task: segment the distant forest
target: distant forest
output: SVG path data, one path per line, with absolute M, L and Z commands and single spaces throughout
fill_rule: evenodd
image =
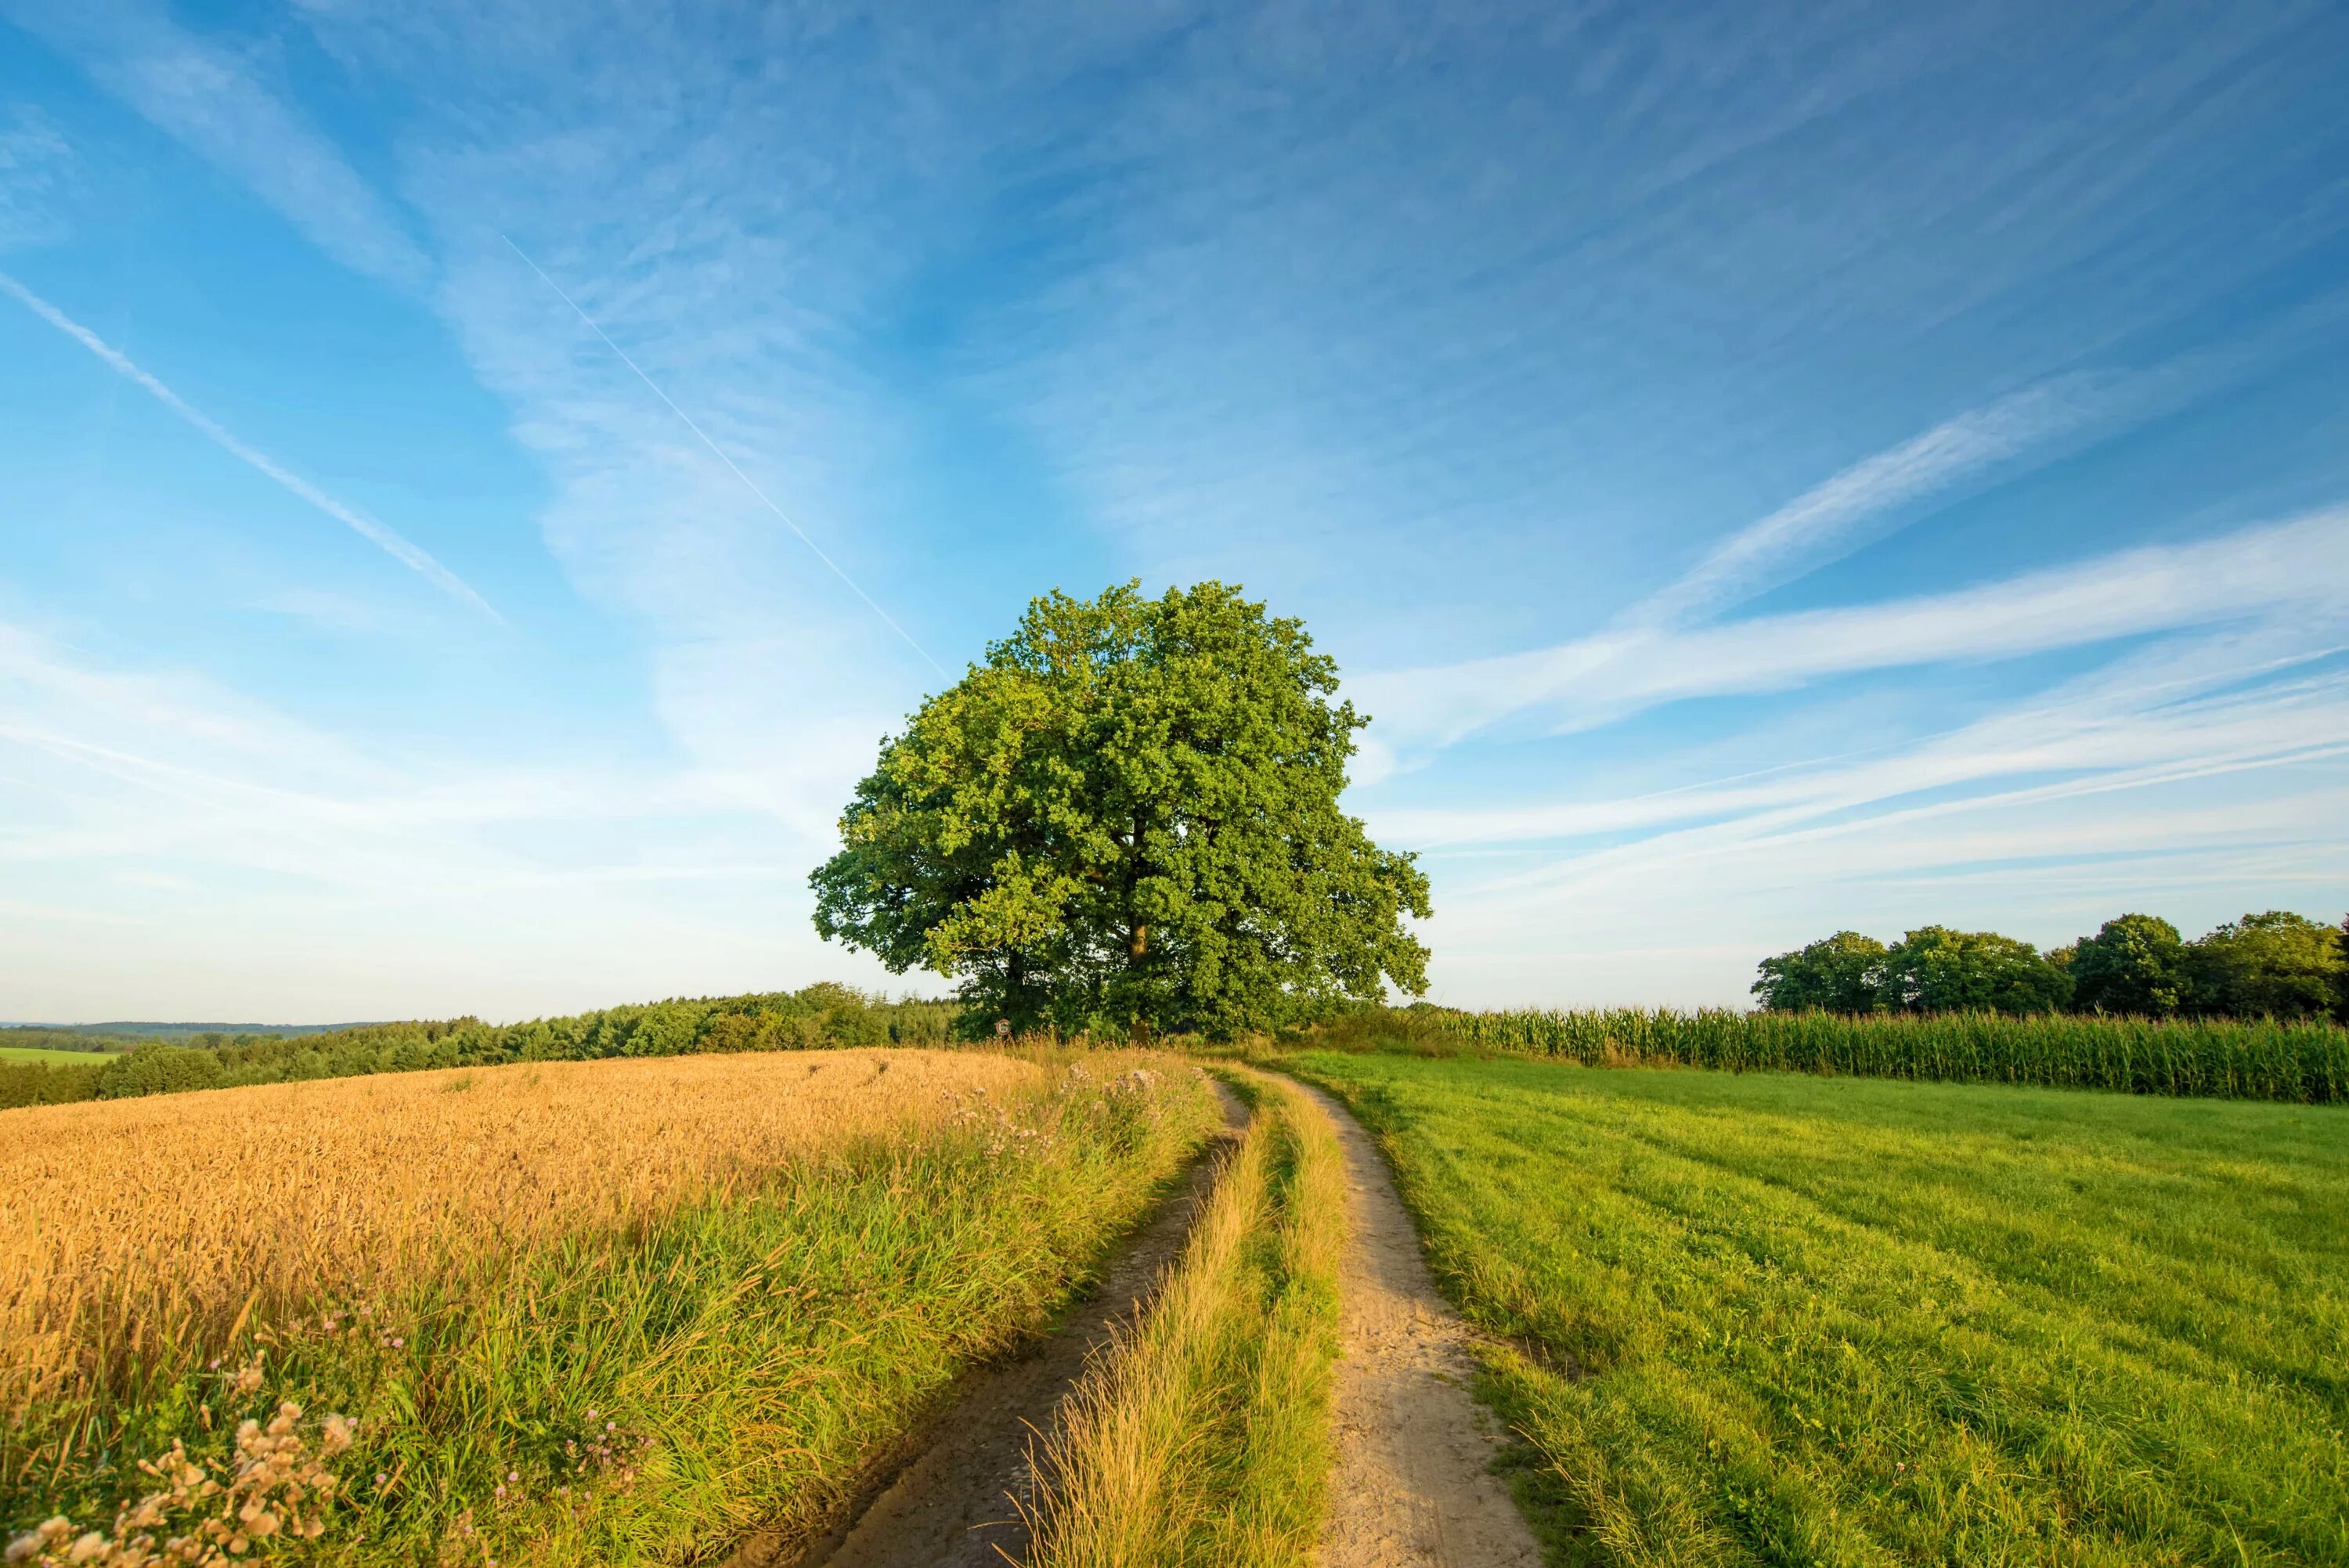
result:
M 67 1051 L 123 1052 L 152 1040 L 214 1047 L 220 1045 L 318 1035 L 367 1026 L 347 1024 L 302 1026 L 250 1024 L 110 1022 L 82 1025 L 0 1025 L 0 1046 Z
M 846 986 L 822 982 L 797 991 L 719 998 L 680 998 L 511 1025 L 492 1025 L 474 1017 L 356 1025 L 327 1030 L 197 1027 L 179 1040 L 71 1033 L 68 1039 L 116 1041 L 110 1045 L 63 1048 L 135 1049 L 101 1064 L 51 1066 L 0 1063 L 0 1108 L 393 1072 L 535 1061 L 945 1042 L 960 1008 L 956 1003 L 871 996 Z M 5 1029 L 0 1043 L 43 1044 Z
M 2134 913 L 2106 921 L 2095 934 L 2044 953 L 2015 937 L 1933 925 L 1911 931 L 1893 945 L 1847 930 L 1764 961 L 1752 992 L 1766 1010 L 1856 1014 L 1990 1011 L 2015 1014 L 2073 1012 L 2163 1017 L 2349 1021 L 2349 920 L 2335 927 L 2290 912 L 2271 911 L 2228 922 L 2190 941 L 2160 917 Z

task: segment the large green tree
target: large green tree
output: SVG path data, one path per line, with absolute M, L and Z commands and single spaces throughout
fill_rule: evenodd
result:
M 957 980 L 971 1019 L 1073 1029 L 1189 1031 L 1226 1037 L 1288 1023 L 1340 999 L 1423 993 L 1427 952 L 1401 918 L 1430 914 L 1429 885 L 1409 854 L 1382 851 L 1338 803 L 1363 716 L 1334 697 L 1338 673 L 1295 619 L 1271 618 L 1231 587 L 1209 582 L 1151 599 L 1132 583 L 1083 601 L 1055 593 L 1033 601 L 1016 629 L 953 687 L 930 698 L 884 748 L 840 820 L 843 848 L 813 873 L 818 932 L 877 954 L 895 973 L 920 966 Z
M 2018 1014 L 2051 1012 L 2061 1009 L 2069 1001 L 2070 983 L 2064 972 L 2027 943 L 1994 933 L 1963 932 L 1936 925 L 1909 932 L 1886 954 L 1878 990 L 1886 1006 L 1895 1009 L 1928 1012 L 1989 1010 Z
M 2076 1009 L 2165 1017 L 2179 1011 L 2186 993 L 2186 946 L 2176 926 L 2159 917 L 2132 913 L 2106 921 L 2094 936 L 2083 938 L 2071 948 L 2067 967 L 2073 985 L 2073 1005 Z
M 1799 949 L 1763 960 L 1752 991 L 1764 1008 L 1776 1011 L 1821 1010 L 1840 1013 L 1865 1013 L 1878 1010 L 1880 971 L 1888 951 L 1883 942 L 1846 930 Z

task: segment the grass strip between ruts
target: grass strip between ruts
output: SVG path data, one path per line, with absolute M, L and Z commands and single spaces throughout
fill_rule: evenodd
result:
M 1329 1406 L 1337 1339 L 1337 1273 L 1347 1225 L 1343 1154 L 1327 1113 L 1292 1085 L 1238 1067 L 1226 1072 L 1255 1114 L 1166 1283 L 1138 1322 L 1089 1372 L 1038 1458 L 1039 1490 L 1028 1568 L 1282 1568 L 1309 1559 L 1324 1514 L 1332 1448 Z

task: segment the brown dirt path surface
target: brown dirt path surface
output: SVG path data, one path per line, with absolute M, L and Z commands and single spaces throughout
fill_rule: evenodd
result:
M 1539 1568 L 1541 1550 L 1491 1465 L 1503 1439 L 1495 1419 L 1469 1393 L 1475 1372 L 1471 1332 L 1433 1286 L 1416 1232 L 1374 1140 L 1333 1097 L 1307 1087 L 1337 1124 L 1348 1165 L 1351 1228 L 1340 1274 L 1342 1356 L 1337 1366 L 1334 1411 L 1338 1452 L 1319 1568 Z
M 1166 1267 L 1176 1258 L 1247 1115 L 1237 1097 L 1217 1084 L 1226 1116 L 1226 1131 L 1147 1222 L 1113 1256 L 1094 1291 L 1050 1336 L 1017 1359 L 978 1371 L 947 1408 L 900 1452 L 904 1464 L 846 1527 L 799 1549 L 770 1538 L 747 1541 L 730 1561 L 727 1568 L 999 1568 L 1020 1560 L 1029 1539 L 1019 1508 L 1031 1500 L 1029 1447 L 1120 1321 L 1132 1318 L 1148 1301 Z

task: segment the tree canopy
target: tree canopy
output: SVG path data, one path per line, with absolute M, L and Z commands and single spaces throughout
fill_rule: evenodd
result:
M 1843 1013 L 1863 1013 L 1878 1010 L 1881 1005 L 1878 989 L 1887 949 L 1883 942 L 1846 930 L 1792 952 L 1764 960 L 1752 991 L 1764 1008 L 1778 1011 L 1818 1010 Z
M 2186 997 L 2186 945 L 2178 929 L 2165 919 L 2132 913 L 2105 922 L 2096 934 L 2074 944 L 2066 965 L 2074 985 L 2074 1006 L 2079 1009 L 2150 1016 L 2168 1016 L 2178 1012 Z
M 2196 1012 L 2290 1018 L 2324 1016 L 2341 1004 L 2343 950 L 2334 929 L 2293 913 L 2271 911 L 2222 923 L 2192 946 L 2187 964 L 2189 1005 Z
M 1271 618 L 1233 588 L 1213 581 L 1150 599 L 1133 583 L 1083 601 L 1056 592 L 1033 601 L 1017 626 L 954 686 L 928 699 L 883 750 L 841 819 L 842 850 L 813 873 L 818 933 L 874 954 L 897 974 L 919 965 L 958 981 L 970 1019 L 1023 1028 L 1194 1031 L 1221 1037 L 1297 1020 L 1339 1000 L 1424 992 L 1427 952 L 1402 919 L 1431 913 L 1428 882 L 1409 854 L 1382 851 L 1338 803 L 1363 717 L 1334 696 L 1338 672 L 1295 619 Z
M 1909 933 L 1887 953 L 1878 991 L 1888 1006 L 1915 1011 L 1989 1010 L 2018 1014 L 2054 1011 L 2069 1001 L 2070 985 L 2064 973 L 2026 942 L 1988 932 L 1963 932 L 1932 924 Z
M 2187 1016 L 2308 1019 L 2333 1016 L 2349 1024 L 2349 919 L 2333 927 L 2290 912 L 2271 911 L 2227 923 L 2190 943 L 2168 921 L 2141 913 L 2118 915 L 2087 936 L 2041 955 L 2019 939 L 1933 925 L 1913 930 L 1891 948 L 1850 930 L 1762 961 L 1753 992 L 1765 1009 L 1842 1012 L 1982 1010 L 2023 1013 L 2065 1009 L 2157 1017 Z

